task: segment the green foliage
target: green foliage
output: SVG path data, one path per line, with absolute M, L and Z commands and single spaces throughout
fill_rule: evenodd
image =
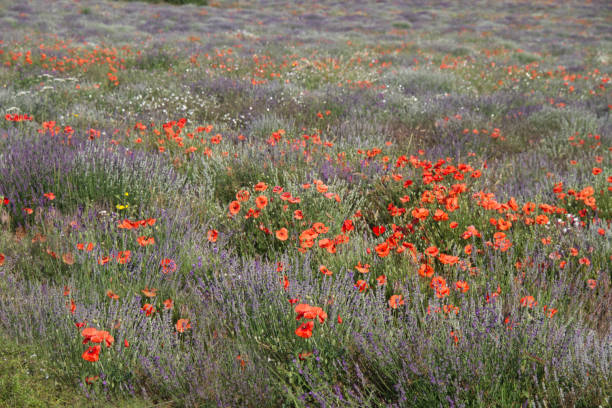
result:
M 0 332 L 0 407 L 23 408 L 64 407 L 68 406 L 77 407 L 101 407 L 106 406 L 106 402 L 87 399 L 75 385 L 66 380 L 65 373 L 60 370 L 54 362 L 40 353 L 40 346 L 31 344 L 27 345 L 18 343 L 5 333 Z M 150 406 L 148 401 L 141 398 L 122 398 L 116 402 L 124 407 L 137 408 Z

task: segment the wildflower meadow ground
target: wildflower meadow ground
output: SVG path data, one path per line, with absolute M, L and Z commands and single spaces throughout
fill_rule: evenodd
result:
M 207 1 L 160 3 L 100 0 L 0 0 L 0 407 L 66 407 L 610 407 L 612 403 L 612 119 L 612 4 L 608 1 L 404 0 L 358 1 Z

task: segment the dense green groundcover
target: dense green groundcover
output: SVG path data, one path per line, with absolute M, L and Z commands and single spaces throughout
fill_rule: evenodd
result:
M 43 408 L 50 407 L 57 408 L 70 406 L 75 407 L 87 406 L 92 407 L 109 406 L 106 401 L 91 401 L 79 390 L 72 386 L 70 381 L 66 381 L 63 373 L 57 371 L 53 362 L 40 354 L 40 348 L 36 346 L 16 343 L 9 335 L 2 333 L 0 337 L 0 361 L 2 365 L 0 372 L 0 407 L 25 408 Z M 143 407 L 149 407 L 155 403 L 139 398 L 127 398 L 114 401 L 117 406 L 134 408 Z

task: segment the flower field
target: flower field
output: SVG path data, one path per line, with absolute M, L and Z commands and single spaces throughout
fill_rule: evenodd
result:
M 608 1 L 327 1 L 209 1 L 207 6 L 101 0 L 0 0 L 0 379 L 0 406 L 277 407 L 609 407 L 612 403 L 612 119 L 612 8 Z

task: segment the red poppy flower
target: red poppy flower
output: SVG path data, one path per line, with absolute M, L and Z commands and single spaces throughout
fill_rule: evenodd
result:
M 256 203 L 256 205 L 260 210 L 266 207 L 268 203 L 268 199 L 266 196 L 260 195 L 262 196 L 258 196 L 255 201 Z
M 543 308 L 543 310 L 548 317 L 551 318 L 558 312 L 558 309 L 555 308 L 551 308 L 546 305 L 544 305 Z
M 259 182 L 254 186 L 254 190 L 258 192 L 262 192 L 266 190 L 268 187 L 269 186 L 265 183 L 263 182 Z
M 430 287 L 434 289 L 446 286 L 447 285 L 446 281 L 443 277 L 439 276 L 433 277 L 430 283 Z
M 99 355 L 101 348 L 101 346 L 97 345 L 95 346 L 91 346 L 82 354 L 82 358 L 87 361 L 91 362 L 95 362 L 99 360 Z
M 127 219 L 122 220 L 117 226 L 120 229 L 127 229 L 129 230 L 134 229 L 138 227 L 138 225 Z
M 87 344 L 93 336 L 97 334 L 98 333 L 98 329 L 91 327 L 90 327 L 81 331 L 81 334 L 83 338 L 84 336 L 83 344 Z
M 459 258 L 455 256 L 444 254 L 440 254 L 438 258 L 439 261 L 444 264 L 448 264 L 452 265 L 457 263 L 459 260 Z
M 449 218 L 448 214 L 443 211 L 439 209 L 437 209 L 434 213 L 433 219 L 436 221 L 445 221 L 449 219 Z
M 189 329 L 191 329 L 191 327 L 190 323 L 188 319 L 179 319 L 175 325 L 177 332 L 182 333 L 186 330 Z
M 430 256 L 435 257 L 439 252 L 438 248 L 434 246 L 430 246 L 423 252 L 427 255 Z
M 111 290 L 110 289 L 106 291 L 106 296 L 114 300 L 115 300 L 119 299 L 119 295 L 118 295 Z
M 362 280 L 358 280 L 355 284 L 354 286 L 358 288 L 360 292 L 362 292 L 366 290 L 369 286 L 366 281 Z
M 342 228 L 341 228 L 343 233 L 346 233 L 354 230 L 354 225 L 352 221 L 353 220 L 348 219 L 343 222 Z
M 327 238 L 324 238 L 318 241 L 318 246 L 321 248 L 326 248 L 334 244 L 333 241 Z
M 469 225 L 466 230 L 462 235 L 463 240 L 464 239 L 467 239 L 474 236 L 480 238 L 481 236 L 480 232 L 472 225 Z
M 372 229 L 373 233 L 377 236 L 379 236 L 383 234 L 386 230 L 387 229 L 383 226 L 374 226 Z
M 497 229 L 501 231 L 505 231 L 511 228 L 513 223 L 502 218 L 501 218 L 497 220 Z
M 207 237 L 208 241 L 213 243 L 217 241 L 218 235 L 218 231 L 213 229 L 207 232 Z
M 150 316 L 151 314 L 155 312 L 155 310 L 154 306 L 148 303 L 147 303 L 142 307 L 141 311 L 142 310 L 145 312 L 146 316 Z
M 276 231 L 275 235 L 278 240 L 282 241 L 286 241 L 288 238 L 288 233 L 287 229 L 283 227 L 283 228 L 280 229 Z
M 125 250 L 127 251 L 120 251 L 117 255 L 117 262 L 120 264 L 125 264 L 129 262 L 131 257 L 131 251 L 129 250 Z
M 316 319 L 317 317 L 320 323 L 324 323 L 328 316 L 322 308 L 318 307 L 311 306 L 307 304 L 299 304 L 293 309 L 297 314 L 296 320 L 303 318 L 310 320 Z
M 83 344 L 86 344 L 91 341 L 93 343 L 100 343 L 105 342 L 106 347 L 110 347 L 114 343 L 114 339 L 108 331 L 104 331 L 93 328 L 86 328 L 80 333 L 84 337 Z
M 506 236 L 506 234 L 498 231 L 493 236 L 493 237 L 496 241 L 503 240 Z
M 378 255 L 382 258 L 382 257 L 386 257 L 390 252 L 390 248 L 387 242 L 385 241 L 375 247 L 375 249 Z
M 316 186 L 318 192 L 321 193 L 325 193 L 327 192 L 329 187 L 326 185 L 322 183 L 318 183 Z
M 142 247 L 150 245 L 155 243 L 155 241 L 154 237 L 139 236 L 137 239 L 138 244 Z
M 169 299 L 164 300 L 163 305 L 166 310 L 174 308 L 173 307 L 173 300 L 171 298 L 167 298 Z
M 355 269 L 359 272 L 364 274 L 369 272 L 370 265 L 366 263 L 363 266 L 359 260 L 358 265 L 355 266 Z
M 326 266 L 322 265 L 319 267 L 319 271 L 325 275 L 330 276 L 334 273 L 333 272 L 329 270 Z
M 522 307 L 525 307 L 532 308 L 537 305 L 537 300 L 536 302 L 533 296 L 526 296 L 522 298 L 521 297 L 520 303 Z
M 413 217 L 414 218 L 418 219 L 423 220 L 429 216 L 429 210 L 425 208 L 415 208 L 417 209 L 413 209 L 411 213 Z
M 0 266 L 2 266 L 4 264 L 5 260 L 5 255 L 2 253 L 0 253 Z
M 55 193 L 49 192 L 51 193 L 47 193 L 43 194 L 44 196 L 45 197 L 50 200 L 53 200 L 57 197 L 53 194 Z
M 439 298 L 444 298 L 444 297 L 449 295 L 450 293 L 450 289 L 446 286 L 436 287 L 436 297 Z
M 176 263 L 172 259 L 168 258 L 164 258 L 160 263 L 160 265 L 162 268 L 162 272 L 165 274 L 176 271 L 177 267 Z
M 239 213 L 241 207 L 239 202 L 237 201 L 232 201 L 229 206 L 229 212 L 232 216 L 238 214 L 238 211 Z
M 459 281 L 455 282 L 455 288 L 461 292 L 464 293 L 468 291 L 469 290 L 469 286 L 467 282 L 465 281 Z
M 312 356 L 314 354 L 311 352 L 303 352 L 298 354 L 298 358 L 303 361 L 304 360 L 307 358 Z
M 241 190 L 236 193 L 236 199 L 240 202 L 245 202 L 249 200 L 250 196 L 250 195 L 249 191 L 245 190 Z
M 284 290 L 288 290 L 287 289 L 289 286 L 289 281 L 287 276 L 283 276 L 280 281 L 283 286 Z
M 246 362 L 242 356 L 241 355 L 237 355 L 236 360 L 239 361 L 241 367 L 244 368 L 246 364 Z
M 425 277 L 432 277 L 434 272 L 433 267 L 429 266 L 431 265 L 426 264 L 421 264 L 421 265 L 418 272 L 420 276 Z
M 140 291 L 147 297 L 155 297 L 157 289 L 153 288 L 148 288 L 148 286 L 144 289 Z
M 90 376 L 85 378 L 85 382 L 88 384 L 92 384 L 99 379 L 99 376 Z
M 295 334 L 300 337 L 305 338 L 310 338 L 312 335 L 312 331 L 314 327 L 314 322 L 310 321 L 303 323 L 295 330 Z
M 405 303 L 402 295 L 392 295 L 388 302 L 390 307 L 394 309 L 397 309 L 399 305 L 404 305 L 404 303 Z
M 71 314 L 74 314 L 76 310 L 76 304 L 72 298 L 69 304 L 67 304 L 67 305 L 69 309 Z
M 69 252 L 62 255 L 62 260 L 65 264 L 69 265 L 73 265 L 74 263 L 74 256 Z
M 328 232 L 329 231 L 329 227 L 326 227 L 324 223 L 320 222 L 314 222 L 312 226 L 312 230 L 317 234 L 324 234 Z

